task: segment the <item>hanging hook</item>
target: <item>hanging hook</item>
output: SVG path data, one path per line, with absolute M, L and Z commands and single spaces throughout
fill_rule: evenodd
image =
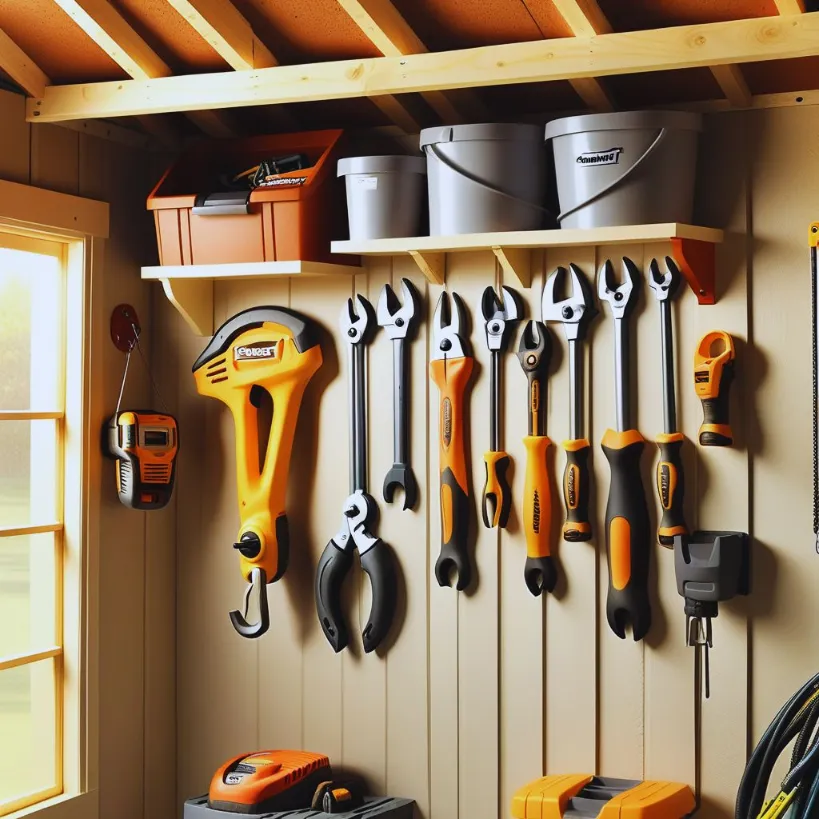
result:
M 229 612 L 231 622 L 235 630 L 242 636 L 248 638 L 256 638 L 264 634 L 269 629 L 269 612 L 266 586 L 267 579 L 265 570 L 255 566 L 251 572 L 251 577 L 244 598 L 243 612 L 236 610 Z M 259 622 L 249 624 L 246 618 L 250 608 L 251 599 L 257 601 L 259 612 Z

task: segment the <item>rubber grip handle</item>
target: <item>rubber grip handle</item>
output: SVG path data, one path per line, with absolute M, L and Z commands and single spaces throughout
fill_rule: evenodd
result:
M 712 398 L 702 399 L 703 421 L 699 431 L 699 441 L 702 446 L 720 446 L 724 447 L 733 445 L 733 434 L 730 424 L 729 408 L 730 404 L 730 390 L 734 376 L 734 364 L 732 360 L 723 365 L 717 396 Z
M 318 618 L 326 638 L 337 654 L 347 646 L 349 639 L 348 631 L 341 610 L 341 590 L 342 584 L 352 564 L 352 553 L 340 549 L 331 540 L 324 549 L 317 568 L 315 586 L 316 603 Z
M 602 447 L 610 466 L 611 478 L 606 514 L 606 535 L 609 582 L 607 602 L 607 618 L 612 631 L 623 640 L 626 636 L 625 625 L 631 623 L 634 641 L 642 640 L 651 626 L 651 612 L 647 589 L 650 552 L 648 508 L 640 468 L 640 460 L 644 447 L 644 440 L 637 430 L 622 432 L 607 430 L 603 438 Z
M 442 543 L 440 553 L 435 565 L 435 576 L 440 586 L 449 586 L 451 573 L 453 569 L 457 572 L 456 590 L 461 591 L 468 587 L 472 578 L 472 571 L 468 553 L 468 532 L 469 498 L 457 481 L 451 470 L 447 468 L 441 476 L 441 511 Z
M 591 450 L 590 442 L 586 439 L 567 440 L 562 445 L 567 455 L 563 479 L 563 493 L 566 512 L 566 520 L 563 527 L 563 539 L 569 542 L 584 542 L 591 540 L 592 532 L 589 514 L 590 492 L 591 481 L 589 467 L 589 458 Z
M 382 641 L 391 627 L 395 612 L 397 587 L 394 560 L 390 548 L 379 539 L 360 556 L 361 566 L 370 579 L 372 600 L 369 618 L 362 632 L 364 652 L 368 653 L 373 651 Z
M 662 513 L 658 534 L 659 543 L 664 547 L 672 548 L 674 544 L 674 536 L 688 534 L 684 518 L 683 502 L 684 498 L 684 475 L 681 451 L 684 441 L 683 433 L 661 434 L 657 439 L 660 455 L 656 478 Z
M 524 581 L 532 596 L 538 596 L 544 591 L 552 592 L 558 579 L 550 546 L 552 508 L 551 485 L 549 478 L 547 464 L 547 452 L 552 442 L 547 436 L 528 436 L 522 439 L 527 452 L 523 505 L 523 523 L 526 540 L 527 554 L 524 570 Z
M 482 516 L 484 524 L 487 528 L 506 527 L 511 509 L 511 492 L 507 477 L 511 461 L 507 453 L 490 451 L 484 454 L 485 474 L 485 482 L 482 501 Z

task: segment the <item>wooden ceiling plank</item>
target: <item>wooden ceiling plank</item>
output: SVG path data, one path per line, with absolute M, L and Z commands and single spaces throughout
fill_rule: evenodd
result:
M 153 80 L 172 76 L 172 70 L 107 0 L 54 0 L 80 28 L 130 76 L 136 80 Z M 236 131 L 220 112 L 197 111 L 192 114 L 188 114 L 188 118 L 209 135 L 223 137 L 236 135 Z
M 45 93 L 45 89 L 50 83 L 48 76 L 20 48 L 4 31 L 0 30 L 0 67 L 28 94 L 34 97 L 40 97 Z
M 246 72 L 230 72 L 171 77 L 147 81 L 137 80 L 47 87 L 43 98 L 28 101 L 28 117 L 32 122 L 249 106 L 382 95 L 629 74 L 804 57 L 819 55 L 819 11 L 786 18 L 750 18 L 710 24 L 616 33 L 591 37 L 560 38 L 400 57 L 382 57 L 277 67 Z
M 428 53 L 428 49 L 390 0 L 337 0 L 344 10 L 382 54 L 395 57 L 416 54 Z M 421 96 L 447 124 L 456 124 L 466 121 L 464 114 L 448 96 L 441 92 L 425 92 Z M 476 93 L 470 92 L 465 101 L 471 114 L 484 118 L 489 118 L 489 113 Z
M 575 92 L 580 97 L 590 110 L 596 113 L 607 113 L 615 110 L 615 106 L 613 100 L 604 88 L 602 83 L 598 80 L 594 78 L 580 78 L 569 81 Z
M 249 23 L 230 0 L 166 0 L 216 52 L 235 70 L 243 70 L 272 67 L 280 64 L 273 54 L 255 34 Z
M 805 13 L 806 9 L 805 0 L 774 0 L 780 15 L 798 14 Z
M 750 106 L 752 99 L 752 95 L 739 66 L 735 64 L 716 66 L 711 67 L 711 71 L 726 98 L 734 107 L 745 108 Z
M 381 95 L 372 97 L 371 100 L 387 117 L 391 121 L 403 131 L 409 134 L 416 133 L 421 130 L 421 126 L 415 118 L 398 98 L 393 95 Z

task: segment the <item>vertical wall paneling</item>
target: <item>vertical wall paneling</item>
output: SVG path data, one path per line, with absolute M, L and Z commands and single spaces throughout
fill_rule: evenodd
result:
M 30 127 L 25 118 L 25 97 L 0 90 L 0 120 L 3 124 L 0 134 L 0 178 L 28 185 L 30 179 Z

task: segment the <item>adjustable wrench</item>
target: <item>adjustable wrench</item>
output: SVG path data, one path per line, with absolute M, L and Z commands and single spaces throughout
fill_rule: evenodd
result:
M 509 455 L 500 449 L 501 409 L 501 354 L 504 349 L 507 332 L 511 323 L 519 319 L 521 311 L 517 296 L 510 288 L 502 286 L 502 302 L 493 287 L 488 287 L 484 290 L 481 301 L 481 308 L 487 345 L 490 352 L 490 449 L 484 456 L 486 475 L 482 506 L 483 523 L 487 528 L 506 527 L 511 507 L 511 493 L 506 475 L 510 464 Z
M 544 591 L 552 591 L 556 585 L 557 576 L 550 545 L 552 497 L 546 458 L 551 441 L 545 432 L 546 382 L 551 344 L 546 326 L 539 321 L 529 321 L 522 334 L 517 355 L 528 381 L 528 434 L 523 441 L 527 451 L 527 457 L 523 507 L 523 522 L 527 546 L 527 556 L 524 571 L 524 581 L 532 596 L 538 596 Z
M 340 325 L 343 336 L 347 339 L 349 358 L 349 382 L 348 400 L 350 447 L 350 494 L 344 504 L 342 524 L 338 533 L 328 542 L 318 564 L 315 585 L 317 612 L 321 626 L 334 651 L 339 652 L 348 645 L 348 633 L 341 611 L 341 585 L 352 564 L 352 551 L 358 549 L 362 568 L 370 578 L 372 593 L 371 612 L 362 634 L 365 653 L 373 651 L 387 634 L 394 616 L 396 593 L 396 578 L 393 558 L 388 547 L 371 533 L 370 528 L 377 518 L 377 505 L 367 491 L 367 463 L 366 360 L 364 347 L 368 341 L 368 331 L 374 317 L 371 305 L 360 295 L 354 300 L 349 298 L 342 309 Z
M 575 264 L 570 264 L 570 271 L 560 266 L 547 278 L 542 297 L 542 317 L 544 322 L 561 322 L 568 342 L 570 377 L 570 430 L 569 439 L 563 442 L 567 457 L 563 480 L 563 492 L 566 511 L 566 521 L 563 527 L 563 539 L 570 542 L 581 542 L 590 540 L 592 535 L 589 513 L 590 485 L 589 457 L 590 451 L 590 441 L 584 436 L 583 365 L 582 349 L 578 349 L 590 321 L 597 313 L 590 288 L 582 272 Z M 568 274 L 571 281 L 571 293 L 567 299 L 556 300 L 556 290 L 563 284 Z
M 457 573 L 456 590 L 461 591 L 468 587 L 472 574 L 468 551 L 469 491 L 464 425 L 466 409 L 465 393 L 474 365 L 465 337 L 467 317 L 459 295 L 442 292 L 433 317 L 433 344 L 429 369 L 431 378 L 437 386 L 440 394 L 439 427 L 439 454 L 442 545 L 435 567 L 435 576 L 440 586 L 449 585 L 450 570 L 454 568 Z
M 683 502 L 684 496 L 684 476 L 681 452 L 685 437 L 677 428 L 674 362 L 673 329 L 670 303 L 673 298 L 680 279 L 680 271 L 671 257 L 665 257 L 666 271 L 661 273 L 657 259 L 651 259 L 649 270 L 649 285 L 654 291 L 660 305 L 662 353 L 663 399 L 664 432 L 656 437 L 660 453 L 660 461 L 657 468 L 657 487 L 663 512 L 658 532 L 659 544 L 672 549 L 674 542 L 674 536 L 687 534 L 688 530 L 684 518 Z
M 409 462 L 408 430 L 409 382 L 405 341 L 410 337 L 419 313 L 419 299 L 417 291 L 408 279 L 402 278 L 401 287 L 404 300 L 402 305 L 390 285 L 386 284 L 381 292 L 377 308 L 377 323 L 386 330 L 387 336 L 393 343 L 393 399 L 394 421 L 394 464 L 385 477 L 383 492 L 385 502 L 392 503 L 396 486 L 404 490 L 404 510 L 414 507 L 417 499 L 417 484 Z
M 615 286 L 613 266 L 609 260 L 601 267 L 598 276 L 598 295 L 601 300 L 608 303 L 615 321 L 616 431 L 607 429 L 601 445 L 610 465 L 611 479 L 606 515 L 606 530 L 609 583 L 607 602 L 607 619 L 613 632 L 624 640 L 626 623 L 631 622 L 634 641 L 642 639 L 651 627 L 651 612 L 647 586 L 650 555 L 648 509 L 640 469 L 640 460 L 645 442 L 638 430 L 630 427 L 628 338 L 626 322 L 637 300 L 638 271 L 632 260 L 623 257 L 622 284 Z

